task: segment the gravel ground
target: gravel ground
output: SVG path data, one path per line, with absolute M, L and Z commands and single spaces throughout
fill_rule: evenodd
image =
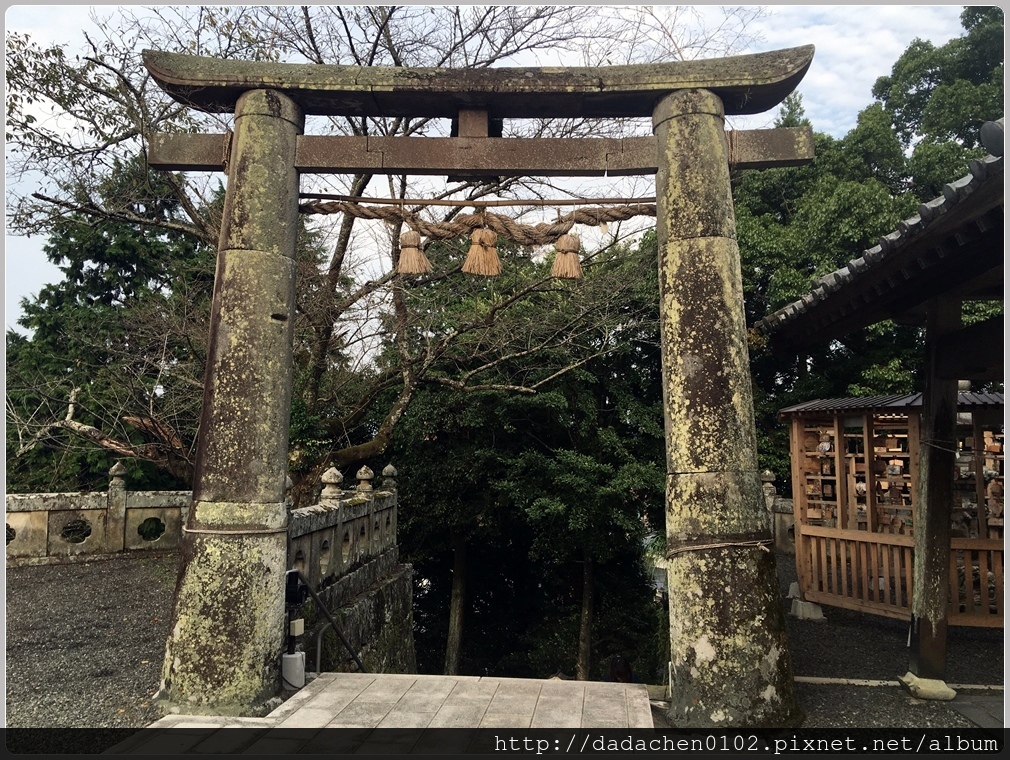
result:
M 826 621 L 822 622 L 796 619 L 786 614 L 786 622 L 795 676 L 893 681 L 908 671 L 908 624 L 902 621 L 834 607 L 822 606 Z M 877 687 L 834 684 L 824 685 L 799 682 L 797 692 L 801 707 L 806 714 L 805 727 L 857 727 L 950 728 L 969 727 L 974 725 L 944 702 L 916 700 L 898 687 Z M 950 626 L 948 630 L 947 684 L 1002 685 L 1004 681 L 1004 630 Z M 794 558 L 778 555 L 777 564 L 784 609 L 787 613 L 792 603 L 785 597 L 791 582 L 796 580 Z
M 158 686 L 168 627 L 178 559 L 172 556 L 128 558 L 82 564 L 7 568 L 7 727 L 143 727 L 160 717 L 150 700 Z M 824 607 L 827 622 L 800 621 L 786 616 L 795 675 L 891 681 L 907 671 L 906 623 L 846 610 Z M 897 687 L 796 684 L 807 727 L 966 727 L 973 725 L 945 703 L 914 700 Z M 951 628 L 948 634 L 948 684 L 1003 684 L 1004 663 L 1003 630 Z M 784 610 L 789 604 L 784 595 L 795 575 L 791 557 L 778 558 Z
M 173 554 L 159 557 L 126 557 L 100 562 L 13 568 L 6 569 L 6 718 L 8 727 L 143 727 L 161 717 L 150 700 L 159 685 L 179 556 Z

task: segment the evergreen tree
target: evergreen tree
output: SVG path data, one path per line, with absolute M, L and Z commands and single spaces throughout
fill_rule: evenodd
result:
M 530 301 L 517 317 L 551 327 L 565 324 L 600 292 L 621 292 L 620 307 L 565 347 L 531 358 L 520 353 L 494 367 L 501 387 L 470 391 L 427 383 L 413 403 L 411 412 L 394 434 L 394 456 L 411 466 L 401 469 L 402 543 L 423 582 L 418 590 L 417 646 L 422 667 L 452 672 L 547 676 L 559 670 L 584 678 L 602 677 L 601 660 L 614 653 L 633 654 L 650 673 L 657 668 L 656 602 L 641 561 L 646 525 L 663 526 L 664 461 L 657 331 L 655 241 L 652 234 L 636 251 L 611 252 L 586 267 L 586 281 L 573 287 L 559 283 L 555 292 Z M 640 605 L 645 617 L 634 625 L 617 622 L 613 589 L 621 587 L 625 602 Z M 515 377 L 551 379 L 534 394 L 510 394 L 503 387 Z M 528 262 L 524 271 L 507 273 L 499 287 L 507 289 L 511 278 L 538 278 L 548 265 Z M 582 359 L 589 359 L 561 376 L 556 373 Z M 490 600 L 512 602 L 503 608 Z
M 112 461 L 121 457 L 130 470 L 131 483 L 137 486 L 187 488 L 202 385 L 208 306 L 213 276 L 213 251 L 189 235 L 110 220 L 96 222 L 74 212 L 57 221 L 45 249 L 48 259 L 60 268 L 64 279 L 43 288 L 35 299 L 22 301 L 23 315 L 18 323 L 29 333 L 7 332 L 7 399 L 8 487 L 12 491 L 105 489 Z M 106 191 L 133 197 L 128 213 L 165 221 L 178 213 L 177 205 L 159 180 L 135 162 L 119 165 Z
M 751 324 L 809 291 L 814 280 L 845 265 L 896 228 L 900 220 L 916 215 L 919 202 L 939 196 L 943 185 L 967 174 L 970 160 L 985 153 L 977 146 L 980 123 L 1002 116 L 1002 10 L 995 8 L 966 8 L 961 19 L 967 33 L 938 48 L 922 40 L 913 41 L 894 65 L 891 75 L 878 79 L 872 93 L 879 100 L 859 113 L 856 127 L 840 139 L 815 132 L 815 158 L 809 166 L 737 173 L 734 192 L 748 320 Z M 777 409 L 812 398 L 907 393 L 917 389 L 922 343 L 920 329 L 885 321 L 798 356 L 773 355 L 756 335 L 751 350 L 760 463 L 788 482 L 788 439 L 777 419 Z M 795 127 L 807 122 L 799 94 L 792 95 L 783 104 L 776 124 Z M 965 304 L 966 323 L 1002 312 L 1002 303 Z

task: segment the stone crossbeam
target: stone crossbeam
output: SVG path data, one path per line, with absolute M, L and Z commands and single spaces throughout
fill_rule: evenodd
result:
M 227 60 L 150 50 L 143 52 L 143 62 L 159 85 L 179 102 L 209 112 L 232 112 L 240 95 L 247 90 L 266 89 L 281 91 L 307 115 L 454 118 L 461 109 L 488 110 L 491 118 L 595 118 L 650 117 L 658 100 L 679 89 L 707 89 L 722 100 L 727 115 L 758 114 L 777 106 L 800 82 L 813 59 L 813 45 L 725 58 L 620 66 L 575 68 L 543 67 L 460 69 L 393 67 L 366 67 Z
M 658 166 L 656 137 L 619 138 L 469 138 L 300 136 L 297 141 L 295 168 L 301 173 L 378 173 L 428 175 L 464 173 L 468 176 L 619 176 L 656 174 Z M 803 165 L 814 157 L 812 128 L 808 127 L 727 131 L 731 166 L 736 169 L 755 169 Z M 229 137 L 224 134 L 158 134 L 152 136 L 147 160 L 152 167 L 172 171 L 224 171 Z

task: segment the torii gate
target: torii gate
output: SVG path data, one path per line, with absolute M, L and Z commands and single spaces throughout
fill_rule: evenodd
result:
M 666 435 L 671 657 L 674 667 L 670 719 L 679 726 L 795 725 L 798 717 L 769 529 L 759 477 L 740 265 L 730 184 L 730 167 L 792 166 L 812 159 L 812 134 L 808 128 L 726 133 L 723 116 L 764 112 L 780 103 L 798 84 L 812 61 L 813 46 L 711 60 L 601 68 L 413 69 L 240 62 L 147 51 L 143 62 L 161 87 L 181 103 L 210 112 L 235 112 L 234 135 L 163 134 L 151 136 L 149 165 L 169 170 L 226 170 L 228 181 L 219 247 L 196 470 L 160 696 L 169 710 L 248 715 L 277 693 L 282 638 L 287 511 L 284 502 L 290 409 L 299 172 L 357 172 L 484 176 L 656 174 L 662 354 Z M 487 126 L 492 118 L 650 117 L 655 137 L 623 139 L 517 139 L 490 137 Z M 305 115 L 324 115 L 458 118 L 459 138 L 302 137 Z

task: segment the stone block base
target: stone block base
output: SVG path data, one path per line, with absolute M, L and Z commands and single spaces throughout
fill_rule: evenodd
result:
M 790 615 L 798 619 L 816 621 L 822 622 L 826 620 L 821 607 L 815 603 L 803 601 L 795 598 L 792 601 L 792 606 L 790 611 Z
M 398 565 L 390 573 L 339 606 L 331 609 L 345 636 L 360 657 L 367 671 L 373 673 L 416 673 L 416 662 L 413 635 L 412 600 L 413 585 L 410 565 Z M 356 672 L 357 667 L 338 637 L 329 629 L 324 633 L 321 669 L 315 661 L 316 651 L 314 630 L 325 621 L 321 616 L 309 615 L 307 621 L 307 635 L 302 639 L 312 670 L 347 672 Z
M 908 671 L 904 676 L 898 678 L 899 682 L 905 690 L 918 699 L 931 700 L 949 701 L 955 698 L 956 692 L 946 685 L 944 681 L 937 679 L 929 679 L 921 678 Z

